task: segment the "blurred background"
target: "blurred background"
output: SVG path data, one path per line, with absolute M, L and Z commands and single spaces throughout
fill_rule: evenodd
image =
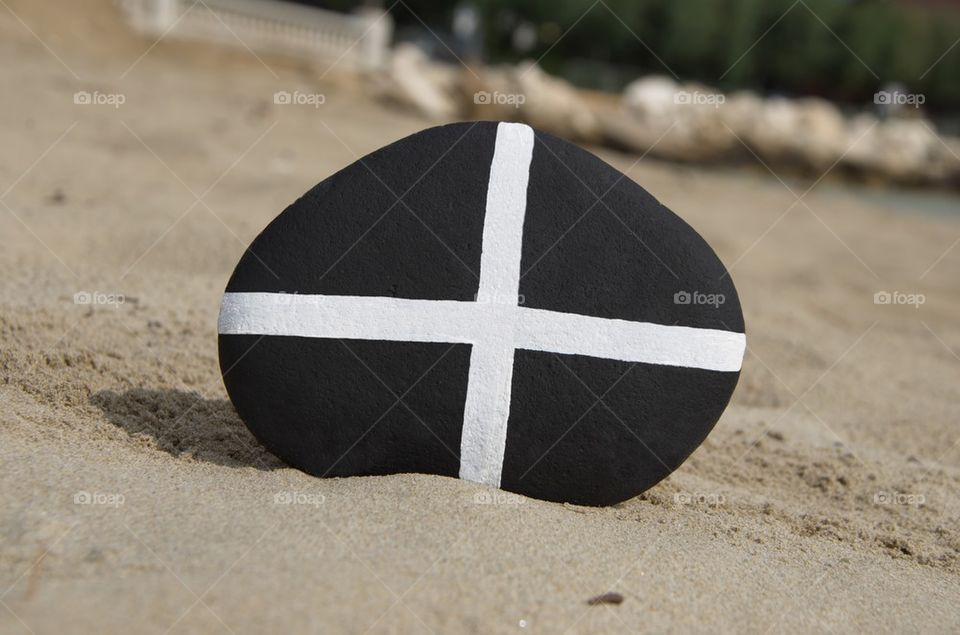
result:
M 863 107 L 884 82 L 902 82 L 906 89 L 929 96 L 929 110 L 946 116 L 960 104 L 960 55 L 948 55 L 960 34 L 960 5 L 950 0 L 690 0 L 632 0 L 537 2 L 461 2 L 441 3 L 414 0 L 388 8 L 397 23 L 397 40 L 416 42 L 437 57 L 451 60 L 454 53 L 465 59 L 478 58 L 489 63 L 516 63 L 526 58 L 536 58 L 545 71 L 583 87 L 617 93 L 638 77 L 654 73 L 707 83 L 726 91 L 745 89 L 790 96 L 817 95 L 852 107 Z M 305 2 L 345 10 L 355 9 L 358 2 Z M 450 43 L 451 52 L 431 37 L 430 29 Z
M 588 0 L 540 2 L 398 0 L 394 2 L 232 0 L 123 0 L 118 4 L 131 28 L 150 37 L 216 42 L 263 55 L 279 52 L 317 65 L 316 81 L 352 70 L 369 81 L 366 93 L 409 108 L 430 119 L 518 119 L 577 141 L 684 162 L 732 164 L 759 162 L 818 177 L 826 170 L 860 180 L 954 187 L 960 182 L 959 108 L 960 104 L 960 3 L 947 0 Z

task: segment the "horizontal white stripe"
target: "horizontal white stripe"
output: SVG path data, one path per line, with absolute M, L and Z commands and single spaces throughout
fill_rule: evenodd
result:
M 612 319 L 520 307 L 471 302 L 420 300 L 380 297 L 263 293 L 225 293 L 221 309 L 218 331 L 222 334 L 250 334 L 395 341 L 508 344 L 502 340 L 512 336 L 514 348 L 719 371 L 740 370 L 745 347 L 744 333 Z
M 480 336 L 478 316 L 473 302 L 415 300 L 385 297 L 318 295 L 255 292 L 253 293 L 224 293 L 218 325 L 220 334 L 252 334 L 369 340 L 386 340 L 424 342 L 476 343 Z
M 518 348 L 567 354 L 583 355 L 625 361 L 726 371 L 740 371 L 745 347 L 745 334 L 713 329 L 663 325 L 653 323 L 601 318 L 529 308 L 520 308 L 520 317 L 515 334 L 514 344 Z

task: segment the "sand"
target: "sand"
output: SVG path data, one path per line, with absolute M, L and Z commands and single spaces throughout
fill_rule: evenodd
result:
M 782 182 L 764 170 L 722 172 L 680 167 L 597 150 L 702 232 L 731 269 L 745 310 L 749 352 L 733 402 L 706 443 L 673 476 L 640 497 L 610 508 L 580 508 L 515 497 L 489 497 L 489 489 L 427 474 L 320 480 L 286 467 L 257 445 L 233 412 L 218 376 L 216 318 L 221 291 L 244 246 L 279 210 L 312 185 L 359 156 L 432 123 L 379 102 L 367 84 L 323 69 L 239 50 L 143 39 L 128 32 L 111 3 L 6 1 L 0 9 L 1 101 L 0 215 L 0 633 L 348 632 L 519 633 L 690 631 L 955 631 L 960 628 L 960 356 L 960 217 L 915 208 L 957 209 L 958 200 L 860 190 L 831 180 Z M 324 92 L 321 108 L 273 105 L 277 90 Z M 82 90 L 124 94 L 123 106 L 73 104 L 73 93 Z M 876 305 L 877 291 L 925 294 L 923 305 Z M 620 593 L 623 603 L 588 605 L 587 600 L 606 591 Z M 74 294 L 96 292 L 96 304 L 75 304 Z

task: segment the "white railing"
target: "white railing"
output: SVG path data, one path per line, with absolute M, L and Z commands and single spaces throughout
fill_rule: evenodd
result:
M 118 0 L 132 26 L 138 31 L 157 36 L 165 34 L 247 47 L 256 50 L 290 54 L 366 70 L 382 68 L 387 60 L 392 31 L 392 21 L 389 15 L 375 10 L 344 14 L 307 6 L 274 0 Z

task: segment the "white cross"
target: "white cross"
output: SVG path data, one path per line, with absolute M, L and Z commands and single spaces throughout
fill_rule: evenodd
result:
M 462 432 L 459 477 L 499 487 L 507 434 L 515 349 L 591 356 L 633 362 L 726 371 L 739 371 L 745 347 L 744 333 L 593 317 L 518 306 L 521 255 L 528 180 L 534 142 L 534 130 L 523 124 L 499 123 L 489 178 L 483 236 L 479 290 L 476 302 L 379 297 L 270 293 L 225 293 L 218 323 L 220 334 L 247 334 L 412 342 L 461 343 L 472 345 Z

